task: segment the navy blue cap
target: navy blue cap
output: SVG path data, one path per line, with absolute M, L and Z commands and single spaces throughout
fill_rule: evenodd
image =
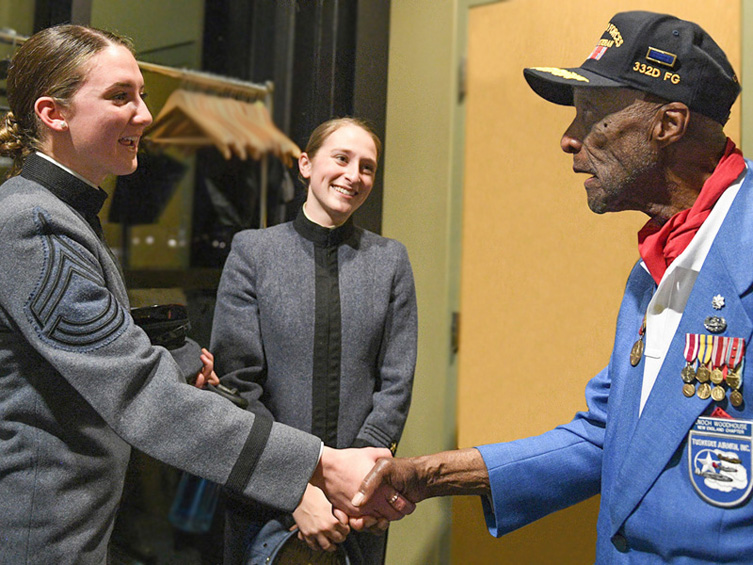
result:
M 683 102 L 693 111 L 705 115 L 724 125 L 729 117 L 730 109 L 741 89 L 738 79 L 724 52 L 710 36 L 697 24 L 668 15 L 642 11 L 617 13 L 611 20 L 592 52 L 583 64 L 576 68 L 533 67 L 524 69 L 524 76 L 533 90 L 548 101 L 563 105 L 573 105 L 573 87 L 613 87 L 630 88 L 650 93 L 669 101 Z

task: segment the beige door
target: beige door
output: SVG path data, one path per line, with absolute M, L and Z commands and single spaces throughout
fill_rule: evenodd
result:
M 634 2 L 610 0 L 510 0 L 473 7 L 469 9 L 465 165 L 463 196 L 460 345 L 458 395 L 458 442 L 463 447 L 539 434 L 571 419 L 575 412 L 585 408 L 583 392 L 586 382 L 608 362 L 620 299 L 630 267 L 637 260 L 636 233 L 647 218 L 637 213 L 597 216 L 587 209 L 582 176 L 573 175 L 571 158 L 559 150 L 559 138 L 573 116 L 573 109 L 552 105 L 537 97 L 523 81 L 523 66 L 577 66 L 588 56 L 614 12 L 630 9 L 665 11 L 698 22 L 720 42 L 740 70 L 740 2 L 703 0 Z M 593 563 L 598 497 L 553 515 L 496 541 L 487 533 L 476 497 L 456 498 L 453 505 L 452 563 Z M 727 131 L 733 139 L 739 140 L 740 107 L 738 103 Z

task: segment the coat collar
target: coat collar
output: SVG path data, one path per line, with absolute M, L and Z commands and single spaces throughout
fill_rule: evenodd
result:
M 306 217 L 302 208 L 293 223 L 295 229 L 301 236 L 317 245 L 325 247 L 337 246 L 345 241 L 354 233 L 355 229 L 352 216 L 342 225 L 334 228 L 327 228 L 315 223 Z
M 26 159 L 21 174 L 23 178 L 37 182 L 46 188 L 56 196 L 87 218 L 98 214 L 107 198 L 107 193 L 100 188 L 95 188 L 59 167 L 50 161 L 32 152 Z

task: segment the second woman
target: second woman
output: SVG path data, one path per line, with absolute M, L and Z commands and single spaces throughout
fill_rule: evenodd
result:
M 249 410 L 270 415 L 275 420 L 315 434 L 331 447 L 397 446 L 408 414 L 416 357 L 417 323 L 414 281 L 404 245 L 356 227 L 351 216 L 368 197 L 373 185 L 382 143 L 360 119 L 340 118 L 321 124 L 312 134 L 299 162 L 300 176 L 309 184 L 306 201 L 296 220 L 264 230 L 247 230 L 235 236 L 218 291 L 211 346 L 217 358 L 216 368 L 224 383 L 237 389 L 250 402 Z M 350 534 L 345 517 L 338 519 L 321 491 L 310 485 L 292 517 L 299 530 L 299 536 L 312 548 L 331 551 Z M 226 536 L 226 563 L 242 563 L 257 532 L 271 518 L 281 518 L 270 511 L 229 500 Z M 383 563 L 385 536 L 356 531 L 352 536 L 364 563 Z

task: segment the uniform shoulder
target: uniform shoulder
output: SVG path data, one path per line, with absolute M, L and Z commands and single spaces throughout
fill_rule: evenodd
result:
M 291 221 L 266 228 L 261 228 L 247 229 L 237 232 L 234 236 L 232 242 L 232 247 L 237 247 L 256 246 L 268 244 L 273 244 L 289 237 L 294 233 Z
M 357 227 L 356 230 L 361 240 L 362 244 L 384 249 L 393 252 L 407 252 L 405 245 L 398 240 L 374 233 L 374 232 Z
M 17 220 L 21 217 L 26 217 L 25 211 L 30 211 L 36 209 L 41 209 L 53 212 L 57 215 L 62 214 L 72 213 L 66 205 L 46 189 L 34 182 L 16 176 L 9 179 L 0 186 L 0 226 L 4 226 L 12 220 Z

